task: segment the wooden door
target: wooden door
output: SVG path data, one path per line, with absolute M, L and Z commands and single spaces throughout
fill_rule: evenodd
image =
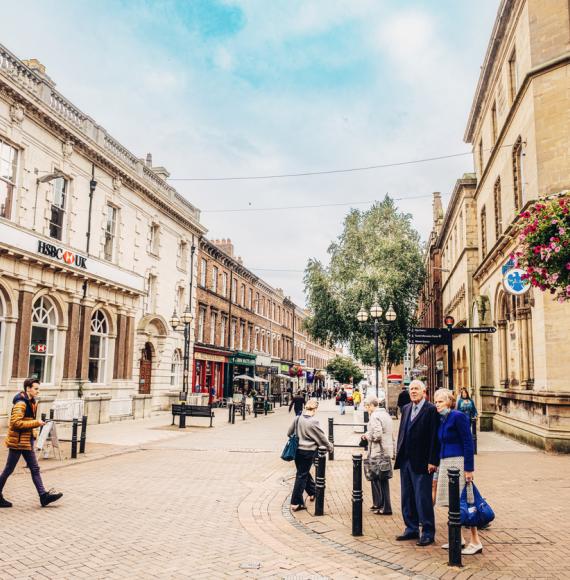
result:
M 151 394 L 152 361 L 152 347 L 150 343 L 146 343 L 144 348 L 141 352 L 139 379 L 139 394 Z

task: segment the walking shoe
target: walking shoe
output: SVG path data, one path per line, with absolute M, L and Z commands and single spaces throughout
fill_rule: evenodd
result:
M 470 543 L 468 546 L 461 551 L 462 555 L 474 555 L 480 553 L 482 553 L 483 549 L 483 548 L 482 544 L 474 545 Z
M 40 501 L 43 508 L 50 504 L 60 499 L 64 494 L 56 491 L 52 489 L 40 495 Z
M 450 544 L 446 543 L 441 546 L 442 549 L 447 550 L 449 549 L 449 545 Z M 465 548 L 466 546 L 466 544 L 463 540 L 460 547 Z
M 0 508 L 8 508 L 12 507 L 13 504 L 4 498 L 2 494 L 0 494 Z

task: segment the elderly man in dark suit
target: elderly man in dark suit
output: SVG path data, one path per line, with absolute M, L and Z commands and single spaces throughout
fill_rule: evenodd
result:
M 426 387 L 421 381 L 413 380 L 409 388 L 411 402 L 403 407 L 398 437 L 395 469 L 400 469 L 401 491 L 401 510 L 406 527 L 403 534 L 395 538 L 399 541 L 418 539 L 417 546 L 426 546 L 432 544 L 435 538 L 435 520 L 432 499 L 432 478 L 439 462 L 438 434 L 439 418 L 436 407 L 425 399 Z M 420 523 L 422 528 L 420 537 Z

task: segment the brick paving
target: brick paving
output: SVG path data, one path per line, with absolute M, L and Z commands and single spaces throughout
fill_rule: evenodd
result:
M 446 553 L 438 547 L 423 549 L 391 541 L 402 528 L 398 514 L 388 519 L 366 513 L 363 538 L 350 537 L 351 451 L 337 451 L 337 459 L 328 465 L 326 516 L 317 519 L 308 512 L 291 515 L 287 507 L 294 469 L 278 459 L 291 416 L 279 408 L 275 414 L 228 425 L 224 411 L 220 411 L 213 429 L 192 426 L 183 433 L 169 427 L 168 415 L 150 422 L 147 432 L 138 424 L 138 435 L 118 436 L 133 424 L 93 428 L 90 461 L 72 464 L 47 461 L 46 482 L 66 492 L 61 503 L 40 509 L 28 474 L 21 470 L 8 483 L 4 494 L 16 504 L 11 510 L 0 510 L 0 578 L 220 578 L 231 577 L 292 579 L 406 577 L 479 578 L 570 578 L 563 523 L 569 519 L 568 459 L 535 452 L 504 451 L 479 454 L 477 479 L 499 516 L 489 531 L 484 533 L 485 553 L 470 560 L 468 567 L 458 571 L 446 567 Z M 438 514 L 438 541 L 444 542 L 445 515 Z M 359 438 L 347 429 L 344 438 Z M 365 506 L 370 504 L 369 491 L 366 487 Z M 396 490 L 392 491 L 395 506 L 399 500 Z M 352 421 L 351 411 L 341 420 Z

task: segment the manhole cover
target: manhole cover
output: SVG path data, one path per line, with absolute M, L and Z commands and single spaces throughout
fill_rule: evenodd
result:
M 241 568 L 239 569 L 260 569 L 261 567 L 261 563 L 259 562 L 249 562 L 247 563 L 241 563 L 239 567 Z
M 498 545 L 502 544 L 506 545 L 510 544 L 517 545 L 525 545 L 552 544 L 551 540 L 532 529 L 515 528 L 509 529 L 503 529 L 491 527 L 484 532 L 484 538 L 486 543 Z

